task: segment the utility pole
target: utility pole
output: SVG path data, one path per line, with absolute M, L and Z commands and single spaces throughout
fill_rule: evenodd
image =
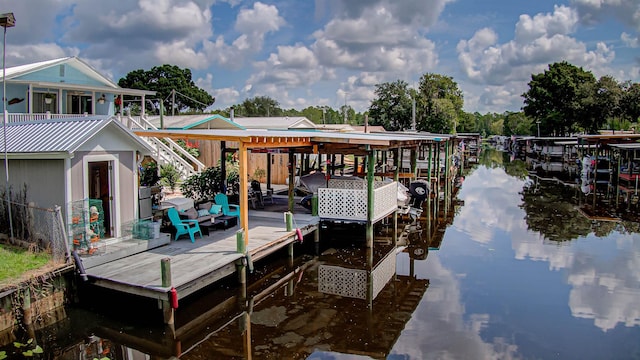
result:
M 347 92 L 345 92 L 345 101 L 343 113 L 343 123 L 346 124 L 347 124 Z
M 325 122 L 326 106 L 323 106 L 322 109 L 323 116 L 322 121 L 322 123 L 324 126 Z
M 175 114 L 175 91 L 176 93 L 175 89 L 172 89 L 171 93 L 172 97 L 172 116 L 176 115 Z

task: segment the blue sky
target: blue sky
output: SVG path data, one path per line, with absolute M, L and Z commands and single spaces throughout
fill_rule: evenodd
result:
M 194 81 L 218 99 L 212 108 L 224 108 L 254 96 L 268 96 L 277 100 L 284 109 L 326 105 L 337 108 L 346 103 L 359 111 L 365 111 L 373 98 L 376 84 L 401 79 L 414 86 L 424 72 L 451 76 L 464 93 L 466 111 L 492 112 L 517 111 L 522 108 L 522 98 L 532 74 L 543 72 L 552 63 L 565 60 L 592 72 L 598 77 L 609 74 L 620 81 L 640 82 L 640 0 L 581 0 L 549 1 L 499 0 L 487 1 L 465 0 L 290 0 L 257 2 L 238 0 L 155 0 L 122 1 L 69 0 L 0 0 L 0 12 L 14 12 L 17 26 L 7 30 L 6 66 L 11 66 L 68 56 L 78 56 L 115 81 L 134 70 L 169 64 L 191 69 Z

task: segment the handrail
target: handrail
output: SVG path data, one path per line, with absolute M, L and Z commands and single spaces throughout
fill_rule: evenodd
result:
M 171 138 L 162 138 L 168 143 L 171 150 L 179 153 L 183 155 L 190 161 L 194 164 L 197 171 L 202 171 L 206 168 L 205 164 L 200 161 L 179 145 Z M 137 124 L 141 129 L 148 129 L 157 130 L 157 127 L 151 123 L 142 116 L 140 116 L 140 121 L 146 126 L 143 126 L 130 116 L 128 116 L 130 122 Z
M 53 119 L 72 118 L 76 118 L 87 117 L 88 115 L 87 113 L 79 114 L 53 114 L 49 112 L 44 113 L 7 113 L 7 120 L 9 123 L 22 122 L 32 121 Z

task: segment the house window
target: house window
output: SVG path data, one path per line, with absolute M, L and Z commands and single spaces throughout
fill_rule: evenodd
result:
M 57 94 L 53 93 L 42 93 L 35 92 L 33 95 L 33 113 L 44 113 L 49 112 L 53 114 L 58 113 L 58 108 Z
M 67 113 L 72 114 L 82 114 L 86 113 L 89 114 L 93 114 L 92 109 L 92 97 L 87 95 L 67 95 Z
M 65 66 L 63 65 L 59 65 L 59 75 L 60 77 L 64 77 L 65 75 Z

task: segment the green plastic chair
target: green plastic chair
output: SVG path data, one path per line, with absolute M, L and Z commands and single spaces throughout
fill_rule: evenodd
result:
M 189 219 L 181 219 L 178 212 L 175 208 L 171 208 L 166 212 L 172 224 L 176 229 L 175 241 L 181 235 L 188 234 L 190 238 L 192 243 L 195 242 L 194 234 L 199 233 L 202 240 L 202 233 L 197 220 Z
M 222 209 L 223 215 L 230 216 L 234 216 L 239 219 L 240 214 L 240 210 L 239 205 L 229 204 L 227 195 L 223 193 L 219 193 L 215 195 L 214 200 L 217 205 L 221 205 Z

